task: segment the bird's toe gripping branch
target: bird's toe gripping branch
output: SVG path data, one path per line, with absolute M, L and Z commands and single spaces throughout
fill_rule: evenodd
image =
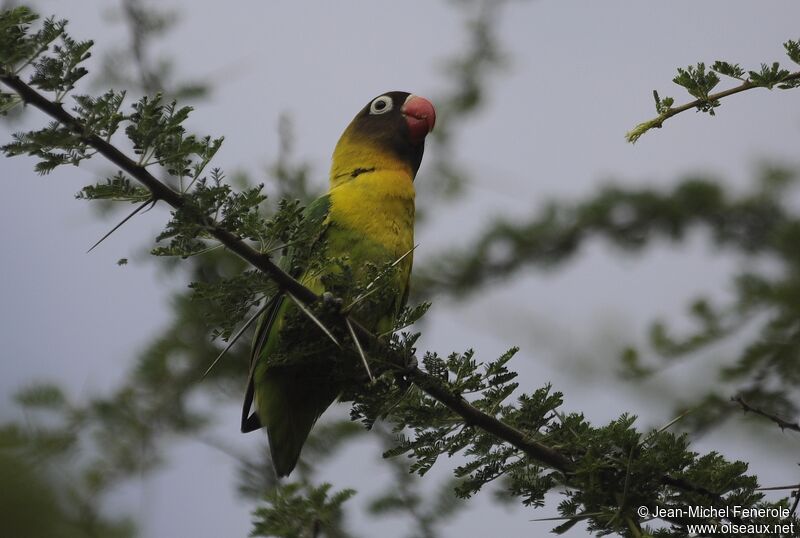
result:
M 330 292 L 326 291 L 321 296 L 323 306 L 328 309 L 335 313 L 340 314 L 342 313 L 343 299 L 339 297 L 334 296 L 334 294 Z

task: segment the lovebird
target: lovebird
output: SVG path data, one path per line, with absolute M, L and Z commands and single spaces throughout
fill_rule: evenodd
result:
M 361 301 L 344 292 L 343 304 L 353 303 L 352 317 L 375 334 L 390 332 L 408 297 L 414 245 L 415 178 L 423 156 L 425 139 L 434 127 L 436 116 L 434 107 L 427 99 L 405 92 L 391 91 L 372 99 L 355 117 L 343 132 L 333 152 L 329 192 L 306 207 L 299 235 L 304 238 L 303 246 L 289 248 L 281 262 L 282 268 L 320 296 L 325 292 L 329 277 L 349 271 L 353 282 L 361 286 L 369 285 L 377 268 L 395 264 L 386 291 Z M 278 477 L 288 476 L 297 464 L 302 448 L 315 422 L 343 391 L 330 356 L 310 359 L 315 350 L 330 348 L 329 337 L 312 323 L 305 323 L 300 335 L 286 320 L 303 315 L 292 298 L 282 296 L 270 304 L 257 325 L 251 356 L 250 374 L 242 414 L 242 433 L 266 427 L 273 464 Z

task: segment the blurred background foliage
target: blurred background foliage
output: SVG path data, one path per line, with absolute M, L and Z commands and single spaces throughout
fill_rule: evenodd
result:
M 686 305 L 694 326 L 676 332 L 667 320 L 654 321 L 645 344 L 630 345 L 614 356 L 599 357 L 626 382 L 636 382 L 681 361 L 700 361 L 725 341 L 733 341 L 735 351 L 720 363 L 706 393 L 696 393 L 690 401 L 673 401 L 675 416 L 691 411 L 677 426 L 695 436 L 710 431 L 742 407 L 730 400 L 735 395 L 768 414 L 792 420 L 798 416 L 800 324 L 800 212 L 796 169 L 767 162 L 754 173 L 748 189 L 738 192 L 712 176 L 681 177 L 669 188 L 629 188 L 610 184 L 582 200 L 552 200 L 524 219 L 499 218 L 487 224 L 469 245 L 445 252 L 435 262 L 415 268 L 413 293 L 422 300 L 448 297 L 457 302 L 528 271 L 552 271 L 576 262 L 590 241 L 636 256 L 658 241 L 680 244 L 698 229 L 709 248 L 736 253 L 739 267 L 731 282 L 735 297 L 723 304 L 701 295 Z M 124 383 L 105 393 L 74 399 L 55 384 L 24 387 L 15 398 L 24 418 L 1 425 L 0 436 L 0 517 L 8 536 L 111 537 L 137 536 L 136 524 L 127 516 L 107 512 L 103 498 L 118 485 L 163 470 L 165 446 L 186 438 L 216 447 L 239 461 L 238 494 L 253 501 L 267 497 L 274 506 L 292 507 L 299 493 L 319 501 L 318 514 L 325 514 L 325 536 L 353 536 L 341 514 L 347 493 L 330 491 L 317 480 L 338 450 L 363 438 L 364 429 L 351 421 L 326 419 L 314 429 L 300 464 L 295 486 L 277 489 L 267 450 L 243 454 L 208 433 L 216 404 L 241 399 L 248 359 L 248 338 L 242 338 L 206 379 L 201 375 L 225 343 L 208 339 L 208 320 L 216 305 L 191 299 L 189 289 L 172 297 L 173 321 L 140 352 Z M 427 168 L 418 226 L 425 227 L 427 213 L 437 204 L 457 202 L 471 176 L 454 158 L 452 148 L 461 125 L 484 106 L 493 78 L 503 73 L 506 58 L 496 27 L 505 2 L 463 1 L 451 3 L 469 35 L 469 45 L 446 62 L 450 88 L 432 99 L 446 122 L 438 122 Z M 171 31 L 181 14 L 142 0 L 121 0 L 109 13 L 109 23 L 117 25 L 125 39 L 116 50 L 107 51 L 92 83 L 98 88 L 125 88 L 134 95 L 159 93 L 200 103 L 214 93 L 213 80 L 180 80 L 168 55 L 156 54 L 154 44 Z M 465 503 L 455 498 L 452 479 L 423 489 L 402 458 L 386 459 L 394 480 L 389 489 L 369 501 L 371 516 L 400 515 L 408 536 L 434 538 Z M 278 127 L 281 141 L 277 157 L 265 170 L 276 198 L 296 198 L 305 203 L 318 195 L 309 179 L 310 165 L 296 159 L 291 117 L 284 115 Z M 165 271 L 179 273 L 185 281 L 214 281 L 232 277 L 246 268 L 243 262 L 219 249 L 180 262 L 160 259 Z M 253 535 L 300 535 L 290 522 L 265 519 L 258 520 Z M 248 174 L 240 173 L 231 182 L 242 187 L 257 183 Z M 374 431 L 390 447 L 391 433 L 379 426 Z

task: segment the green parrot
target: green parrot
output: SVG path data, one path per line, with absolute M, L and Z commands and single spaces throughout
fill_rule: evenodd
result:
M 281 263 L 283 268 L 317 294 L 324 294 L 326 276 L 341 273 L 343 263 L 356 283 L 366 285 L 371 277 L 367 268 L 396 263 L 388 292 L 368 301 L 357 302 L 352 311 L 352 316 L 372 332 L 379 333 L 389 332 L 407 299 L 412 262 L 415 199 L 414 179 L 422 160 L 425 139 L 435 125 L 435 109 L 427 99 L 404 92 L 392 91 L 374 98 L 358 113 L 342 134 L 333 153 L 329 192 L 311 203 L 306 209 L 300 236 L 308 239 L 301 247 L 290 248 Z M 328 342 L 324 332 L 311 323 L 301 336 L 287 334 L 289 316 L 298 315 L 298 307 L 289 297 L 281 296 L 264 312 L 257 327 L 251 357 L 250 375 L 243 408 L 241 430 L 247 432 L 266 427 L 273 464 L 278 477 L 288 476 L 296 465 L 302 448 L 315 422 L 341 393 L 341 382 L 337 382 L 332 360 L 312 361 L 307 358 L 314 348 L 324 349 Z M 346 305 L 355 298 L 346 294 L 342 298 Z

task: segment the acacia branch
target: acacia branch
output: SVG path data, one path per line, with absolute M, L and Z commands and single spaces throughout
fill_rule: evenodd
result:
M 532 459 L 567 475 L 575 468 L 575 462 L 563 454 L 471 405 L 462 395 L 452 391 L 442 381 L 418 368 L 413 360 L 411 365 L 402 371 L 418 388 L 462 418 L 467 425 L 479 428 L 519 449 Z M 81 140 L 126 172 L 150 190 L 153 201 L 163 201 L 175 209 L 181 209 L 187 202 L 187 198 L 153 176 L 145 167 L 138 164 L 108 142 L 94 134 L 87 131 L 82 122 L 64 109 L 61 104 L 52 102 L 16 76 L 2 73 L 0 80 L 14 90 L 26 104 L 30 104 L 61 123 L 79 136 Z M 318 301 L 320 297 L 281 269 L 265 254 L 254 249 L 241 238 L 212 222 L 208 228 L 208 232 L 234 253 L 271 278 L 282 292 L 291 294 L 308 304 Z M 398 364 L 408 363 L 413 357 L 407 357 L 388 347 L 386 343 L 347 314 L 339 314 L 339 320 L 343 325 L 349 320 L 357 334 L 386 354 Z M 724 502 L 719 495 L 685 480 L 666 475 L 661 478 L 661 484 L 680 490 L 702 493 L 719 503 Z
M 452 391 L 436 378 L 414 367 L 408 374 L 409 379 L 415 383 L 419 388 L 463 418 L 467 425 L 477 427 L 505 441 L 519 449 L 532 459 L 543 463 L 566 474 L 570 472 L 573 467 L 573 462 L 567 457 L 548 446 L 531 439 L 522 432 L 487 414 L 474 407 L 461 395 Z
M 83 141 L 148 188 L 156 201 L 161 200 L 177 209 L 183 207 L 187 200 L 184 196 L 159 180 L 146 169 L 125 155 L 113 145 L 94 134 L 86 133 L 84 125 L 58 103 L 52 102 L 16 76 L 0 75 L 0 80 L 18 93 L 25 103 L 32 105 L 58 121 L 80 136 Z M 422 390 L 460 416 L 469 424 L 479 427 L 518 448 L 534 459 L 566 473 L 571 466 L 569 459 L 547 446 L 527 438 L 523 433 L 472 406 L 461 396 L 453 393 L 435 378 L 413 365 L 407 374 Z M 278 267 L 268 256 L 257 251 L 232 232 L 213 224 L 208 232 L 237 255 L 273 279 L 281 291 L 290 293 L 307 304 L 315 303 L 320 297 Z M 372 344 L 401 359 L 370 331 L 355 320 L 342 314 L 342 323 L 349 318 L 355 331 Z
M 155 202 L 161 200 L 178 210 L 185 205 L 186 199 L 183 195 L 157 179 L 143 166 L 136 163 L 111 144 L 95 134 L 86 132 L 85 126 L 75 117 L 65 110 L 61 104 L 49 100 L 23 81 L 18 76 L 2 74 L 0 80 L 14 90 L 26 104 L 32 105 L 58 121 L 75 133 L 86 143 L 149 189 Z M 259 252 L 252 248 L 239 237 L 216 224 L 212 224 L 207 231 L 229 249 L 256 268 L 269 275 L 275 282 L 281 291 L 289 292 L 306 302 L 312 303 L 320 299 L 317 295 L 284 272 L 265 254 Z
M 723 98 L 748 90 L 765 86 L 753 83 L 749 80 L 745 80 L 741 85 L 713 94 L 709 94 L 705 99 L 698 99 L 677 107 L 670 107 L 653 119 L 640 123 L 625 135 L 628 142 L 635 143 L 644 133 L 653 128 L 661 128 L 664 121 L 678 114 L 694 108 L 699 108 L 706 104 L 715 102 Z M 800 72 L 796 72 L 788 75 L 775 84 L 779 84 L 790 82 L 800 79 Z

